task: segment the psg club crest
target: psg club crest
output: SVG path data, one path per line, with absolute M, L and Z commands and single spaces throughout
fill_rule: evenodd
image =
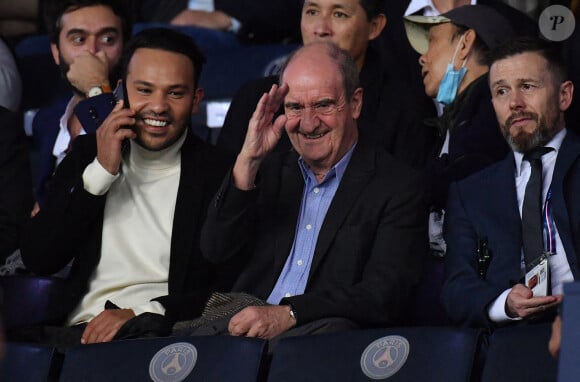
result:
M 154 382 L 177 382 L 182 381 L 192 372 L 197 360 L 197 350 L 192 344 L 185 342 L 181 342 L 166 346 L 156 353 L 151 360 L 149 367 L 149 374 Z
M 401 336 L 395 335 L 385 336 L 374 341 L 366 347 L 361 357 L 361 368 L 364 374 L 368 377 L 375 380 L 384 379 L 388 378 L 395 374 L 405 363 L 409 354 L 410 348 L 408 340 Z

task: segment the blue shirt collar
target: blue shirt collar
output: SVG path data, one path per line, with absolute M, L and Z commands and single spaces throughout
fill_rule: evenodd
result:
M 320 184 L 324 183 L 333 176 L 336 176 L 338 182 L 340 182 L 349 163 L 353 153 L 354 149 L 356 146 L 356 141 L 349 150 L 345 154 L 331 169 L 326 175 L 324 179 Z M 309 178 L 313 180 L 317 183 L 316 177 L 312 171 L 306 163 L 301 156 L 298 159 L 298 163 L 305 181 Z

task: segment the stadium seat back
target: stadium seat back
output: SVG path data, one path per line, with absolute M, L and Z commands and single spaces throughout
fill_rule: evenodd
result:
M 364 330 L 313 336 L 289 338 L 280 341 L 275 349 L 268 377 L 268 382 L 325 381 L 366 381 L 386 378 L 390 381 L 466 381 L 470 378 L 480 335 L 479 330 L 444 327 L 401 327 L 396 328 Z
M 202 337 L 165 337 L 115 341 L 107 343 L 75 346 L 66 351 L 60 382 L 121 381 L 207 381 L 218 382 L 243 381 L 253 382 L 258 381 L 262 374 L 262 360 L 265 348 L 265 341 L 257 339 L 225 336 L 206 336 Z
M 482 382 L 545 381 L 556 381 L 557 361 L 548 353 L 548 343 L 551 332 L 551 324 L 543 324 L 512 326 L 498 329 L 493 332 L 489 339 L 489 344 L 483 369 Z
M 55 302 L 61 300 L 65 284 L 65 280 L 61 278 L 23 275 L 0 276 L 0 288 L 3 292 L 3 322 L 4 326 L 7 330 L 20 328 L 38 324 L 50 324 L 59 319 L 58 312 L 54 309 L 56 305 Z
M 55 381 L 59 367 L 58 363 L 59 358 L 54 347 L 40 344 L 16 343 L 7 343 L 6 345 L 4 358 L 0 362 L 0 381 L 15 381 L 40 382 Z

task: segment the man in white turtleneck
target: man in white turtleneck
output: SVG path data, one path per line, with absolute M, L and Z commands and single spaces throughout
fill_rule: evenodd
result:
M 204 58 L 190 38 L 178 32 L 162 29 L 148 29 L 135 36 L 127 47 L 122 60 L 127 106 L 121 100 L 95 133 L 82 138 L 59 168 L 45 208 L 32 220 L 26 230 L 22 253 L 25 265 L 37 274 L 50 274 L 73 260 L 67 292 L 62 302 L 61 321 L 79 334 L 72 338 L 83 343 L 107 342 L 114 339 L 121 328 L 123 333 L 148 330 L 147 324 L 165 317 L 164 324 L 198 316 L 209 291 L 228 288 L 227 278 L 215 277 L 216 269 L 203 260 L 199 251 L 199 232 L 210 197 L 215 191 L 229 164 L 227 159 L 187 133 L 192 113 L 197 111 L 204 92 L 197 85 Z

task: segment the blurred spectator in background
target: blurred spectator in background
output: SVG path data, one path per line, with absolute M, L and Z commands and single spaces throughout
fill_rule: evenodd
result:
M 490 49 L 515 35 L 514 29 L 509 20 L 490 7 L 482 5 L 465 5 L 438 16 L 406 16 L 405 20 L 408 39 L 411 45 L 419 53 L 425 94 L 444 105 L 444 112 L 436 122 L 437 140 L 426 166 L 427 193 L 430 207 L 429 232 L 432 252 L 440 256 L 445 255 L 445 243 L 443 237 L 444 208 L 447 201 L 448 188 L 451 181 L 461 179 L 503 158 L 510 149 L 502 136 L 491 102 L 491 96 L 487 80 L 488 67 L 487 56 Z
M 137 0 L 138 16 L 140 21 L 147 22 L 169 23 L 175 25 L 201 27 L 237 33 L 243 40 L 280 42 L 299 39 L 299 21 L 301 4 L 301 0 L 253 0 L 249 1 L 231 0 Z
M 40 9 L 44 2 L 40 0 L 0 0 L 0 35 L 11 38 L 41 32 L 42 28 L 39 15 L 41 14 Z
M 19 248 L 20 234 L 21 227 L 28 215 L 32 206 L 32 189 L 28 145 L 22 124 L 21 114 L 10 111 L 0 106 L 0 265 L 5 262 L 7 258 Z
M 500 0 L 383 0 L 386 14 L 389 20 L 389 25 L 378 39 L 384 53 L 387 67 L 396 69 L 401 75 L 403 80 L 409 88 L 411 93 L 416 95 L 415 101 L 433 109 L 437 106 L 439 115 L 442 113 L 442 105 L 433 102 L 431 98 L 425 95 L 420 75 L 419 54 L 409 45 L 405 35 L 403 16 L 436 16 L 449 11 L 460 6 L 480 4 L 489 6 L 495 9 L 516 25 L 516 33 L 524 35 L 536 35 L 538 31 L 537 23 L 529 17 L 516 9 L 507 5 Z
M 60 67 L 63 77 L 72 90 L 72 97 L 58 100 L 51 105 L 40 110 L 33 121 L 33 137 L 36 148 L 39 152 L 39 167 L 35 182 L 35 195 L 37 202 L 33 215 L 42 205 L 54 170 L 70 150 L 72 142 L 77 136 L 89 132 L 94 132 L 99 124 L 106 118 L 114 103 L 112 89 L 116 84 L 118 77 L 118 64 L 124 43 L 131 35 L 131 19 L 121 0 L 50 0 L 46 5 L 45 12 L 46 23 L 51 41 L 51 50 L 55 63 Z M 84 117 L 79 117 L 73 111 L 78 104 L 85 99 L 90 99 L 85 105 Z M 108 97 L 99 96 L 107 93 Z
M 0 106 L 14 112 L 19 111 L 19 107 L 22 93 L 22 85 L 20 75 L 13 56 L 10 50 L 0 37 Z

